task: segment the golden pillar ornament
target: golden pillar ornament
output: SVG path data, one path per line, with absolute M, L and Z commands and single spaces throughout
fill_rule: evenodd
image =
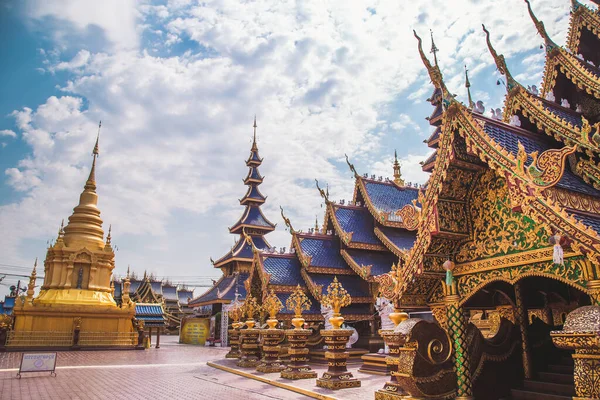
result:
M 324 357 L 328 360 L 328 369 L 321 378 L 317 379 L 317 386 L 334 390 L 361 386 L 361 382 L 352 375 L 347 369 L 347 360 L 350 354 L 346 350 L 346 344 L 354 331 L 340 328 L 344 320 L 340 312 L 341 308 L 351 305 L 351 297 L 335 276 L 333 282 L 328 286 L 326 295 L 321 298 L 321 304 L 333 308 L 333 315 L 329 320 L 334 329 L 325 330 L 321 330 L 321 334 L 324 338 L 327 345 L 327 350 Z
M 261 333 L 263 340 L 263 350 L 264 356 L 257 367 L 257 371 L 267 373 L 278 372 L 282 371 L 285 367 L 279 358 L 280 344 L 284 336 L 284 331 L 280 329 L 276 329 L 277 321 L 276 316 L 283 307 L 283 305 L 272 289 L 264 300 L 262 308 L 269 314 L 269 318 L 267 322 L 269 329 L 263 329 Z
M 240 332 L 240 340 L 241 356 L 237 363 L 238 366 L 243 367 L 249 367 L 253 368 L 258 366 L 260 357 L 259 340 L 260 329 L 255 329 L 254 315 L 260 312 L 260 307 L 258 304 L 256 299 L 250 294 L 248 294 L 245 300 L 243 308 L 247 317 L 246 325 L 248 329 L 242 329 Z
M 240 350 L 240 329 L 243 323 L 239 322 L 241 317 L 243 316 L 243 312 L 242 305 L 235 300 L 232 308 L 229 312 L 229 317 L 230 315 L 233 321 L 232 324 L 232 329 L 229 329 L 228 332 L 230 339 L 230 343 L 231 347 L 230 351 L 226 354 L 225 358 L 234 358 L 238 359 L 241 355 Z
M 562 330 L 551 332 L 552 341 L 559 348 L 564 349 L 575 350 L 575 354 L 572 355 L 574 362 L 574 377 L 575 391 L 576 395 L 573 399 L 584 400 L 596 400 L 600 399 L 600 306 L 596 305 L 580 307 L 568 314 Z
M 308 363 L 309 359 L 309 350 L 305 345 L 312 330 L 307 329 L 303 329 L 304 319 L 302 316 L 302 311 L 307 311 L 311 308 L 312 303 L 298 284 L 296 289 L 288 298 L 286 302 L 286 308 L 295 313 L 292 323 L 295 328 L 287 330 L 285 332 L 290 346 L 288 350 L 290 357 L 290 362 L 286 368 L 281 372 L 281 377 L 288 379 L 299 379 L 316 378 L 318 374 L 309 367 Z

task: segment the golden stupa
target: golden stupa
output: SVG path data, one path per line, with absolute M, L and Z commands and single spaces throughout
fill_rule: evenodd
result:
M 44 265 L 44 281 L 38 296 L 34 298 L 36 271 L 35 265 L 31 276 L 27 296 L 17 301 L 14 310 L 14 328 L 9 337 L 8 346 L 50 346 L 54 347 L 71 346 L 127 346 L 137 344 L 136 330 L 134 326 L 135 304 L 129 300 L 129 278 L 124 283 L 123 303 L 119 308 L 113 297 L 111 283 L 112 272 L 115 267 L 115 256 L 111 243 L 111 235 L 110 228 L 105 242 L 100 211 L 97 206 L 98 199 L 95 177 L 96 161 L 99 151 L 97 137 L 93 152 L 93 161 L 91 170 L 78 204 L 69 218 L 67 226 L 60 228 L 56 242 L 48 248 Z

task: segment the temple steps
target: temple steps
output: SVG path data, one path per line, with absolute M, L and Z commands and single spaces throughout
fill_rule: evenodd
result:
M 570 357 L 562 357 L 554 360 L 554 364 L 547 365 L 544 372 L 538 372 L 535 379 L 525 379 L 520 388 L 511 390 L 511 398 L 514 400 L 565 400 L 572 399 L 575 394 L 573 375 L 574 368 L 572 358 Z
M 534 380 L 524 380 L 523 386 L 525 390 L 538 392 L 569 396 L 573 396 L 575 393 L 573 384 L 564 384 Z
M 574 385 L 574 379 L 572 374 L 566 374 L 547 372 L 541 372 L 538 374 L 540 380 L 548 382 L 552 382 L 562 384 Z
M 515 400 L 572 400 L 572 396 L 566 396 L 549 394 L 513 389 L 511 391 L 512 399 Z
M 549 372 L 565 374 L 569 374 L 573 375 L 573 371 L 574 367 L 572 365 L 552 364 L 553 365 L 548 365 L 547 368 Z

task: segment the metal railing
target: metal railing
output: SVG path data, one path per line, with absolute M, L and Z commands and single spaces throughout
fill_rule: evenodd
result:
M 9 331 L 7 334 L 6 347 L 70 347 L 73 343 L 73 332 L 55 331 Z
M 107 346 L 135 346 L 138 342 L 138 333 L 116 332 L 80 332 L 79 341 L 79 346 L 84 347 Z

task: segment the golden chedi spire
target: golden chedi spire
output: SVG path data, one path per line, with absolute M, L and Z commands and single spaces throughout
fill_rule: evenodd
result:
M 95 178 L 96 160 L 99 153 L 99 137 L 101 122 L 99 126 L 97 139 L 92 153 L 93 159 L 91 170 L 83 191 L 80 196 L 79 204 L 74 208 L 74 212 L 69 218 L 69 222 L 64 229 L 64 242 L 67 247 L 75 245 L 80 245 L 98 248 L 104 248 L 104 233 L 102 227 L 102 221 L 100 217 L 100 211 L 97 206 L 98 198 L 96 191 L 96 182 Z
M 32 299 L 34 294 L 35 287 L 35 283 L 37 276 L 36 270 L 37 266 L 38 259 L 36 257 L 31 275 L 30 275 L 27 293 L 27 297 L 28 299 Z
M 401 167 L 397 157 L 397 151 L 395 150 L 394 158 L 395 156 L 395 158 L 393 166 L 394 176 L 394 183 L 400 186 L 404 186 L 405 184 L 404 180 L 401 177 Z

